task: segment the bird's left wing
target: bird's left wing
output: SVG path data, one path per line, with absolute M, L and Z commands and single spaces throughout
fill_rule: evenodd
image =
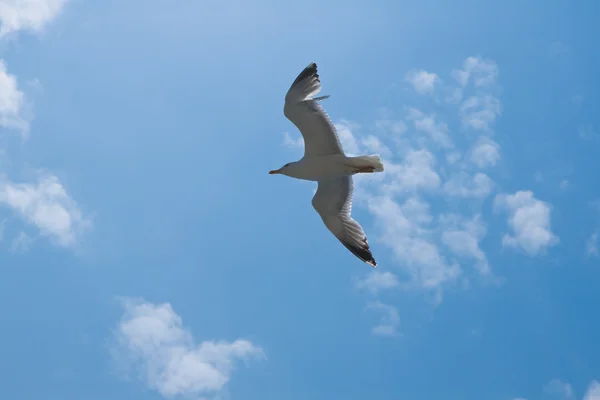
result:
M 317 101 L 327 98 L 329 96 L 313 97 L 321 90 L 321 86 L 316 63 L 311 63 L 301 72 L 292 84 L 285 97 L 284 114 L 300 131 L 304 139 L 305 155 L 311 156 L 320 155 L 343 154 L 343 150 L 334 125 L 327 114 Z
M 378 266 L 372 255 L 370 249 L 366 236 L 360 224 L 351 217 L 353 186 L 353 181 L 351 176 L 345 176 L 339 178 L 319 181 L 317 191 L 312 201 L 312 205 L 319 214 L 327 228 L 333 233 L 344 246 L 360 259 L 373 267 Z

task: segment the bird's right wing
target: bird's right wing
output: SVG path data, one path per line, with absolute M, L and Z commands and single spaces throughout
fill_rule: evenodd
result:
M 335 127 L 327 114 L 317 101 L 327 98 L 328 96 L 316 98 L 312 97 L 321 90 L 321 85 L 317 71 L 317 64 L 311 63 L 300 73 L 291 86 L 285 97 L 284 114 L 300 131 L 304 139 L 305 149 L 305 156 L 339 154 L 343 154 L 343 150 L 336 131 Z
M 319 214 L 327 228 L 333 233 L 344 246 L 360 259 L 373 267 L 378 266 L 372 255 L 370 249 L 366 236 L 360 224 L 351 217 L 353 186 L 352 176 L 345 176 L 340 178 L 319 181 L 317 191 L 312 201 L 312 205 Z

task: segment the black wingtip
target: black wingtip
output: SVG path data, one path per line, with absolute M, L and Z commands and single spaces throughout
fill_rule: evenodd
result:
M 305 79 L 311 77 L 315 77 L 318 81 L 319 77 L 319 76 L 317 72 L 317 64 L 314 62 L 312 62 L 299 74 L 295 80 L 292 85 L 293 86 Z
M 373 257 L 368 244 L 365 239 L 364 246 L 360 247 L 349 243 L 341 242 L 345 247 L 357 257 L 375 269 L 377 267 L 377 263 Z

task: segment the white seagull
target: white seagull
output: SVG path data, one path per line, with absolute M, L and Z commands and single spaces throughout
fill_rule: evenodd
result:
M 270 171 L 269 174 L 282 174 L 294 178 L 318 182 L 318 188 L 311 204 L 321 217 L 325 225 L 347 249 L 360 259 L 373 267 L 378 266 L 371 253 L 366 236 L 360 224 L 351 217 L 353 186 L 352 174 L 381 172 L 385 169 L 379 155 L 372 155 L 349 157 L 345 155 L 333 123 L 318 102 L 330 96 L 313 97 L 322 89 L 317 70 L 317 65 L 313 62 L 300 73 L 291 86 L 285 97 L 284 114 L 300 131 L 304 140 L 305 150 L 303 158 L 298 161 L 286 164 L 279 169 Z

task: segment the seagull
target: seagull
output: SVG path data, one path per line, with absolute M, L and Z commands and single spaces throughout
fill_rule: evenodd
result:
M 378 266 L 372 254 L 364 231 L 358 222 L 351 217 L 352 197 L 354 188 L 352 175 L 360 173 L 369 173 L 382 172 L 384 167 L 379 155 L 367 155 L 351 157 L 345 155 L 335 127 L 327 114 L 318 102 L 330 96 L 313 97 L 322 90 L 316 63 L 312 62 L 297 77 L 285 95 L 284 114 L 300 131 L 304 140 L 304 156 L 299 161 L 287 163 L 279 169 L 270 171 L 269 174 L 281 174 L 293 178 L 318 182 L 318 188 L 312 200 L 312 205 L 322 219 L 325 225 L 348 250 L 361 260 L 373 267 Z

